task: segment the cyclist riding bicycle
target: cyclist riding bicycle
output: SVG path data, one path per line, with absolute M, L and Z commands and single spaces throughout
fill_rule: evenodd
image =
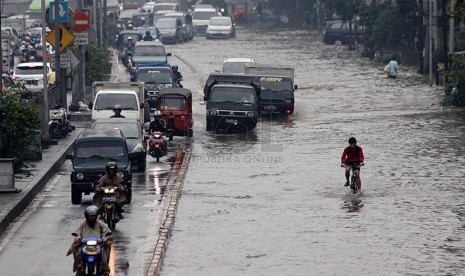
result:
M 351 169 L 354 165 L 354 172 L 357 177 L 357 184 L 359 191 L 361 187 L 360 170 L 360 166 L 364 166 L 364 157 L 362 148 L 359 146 L 357 146 L 357 142 L 356 138 L 352 137 L 348 141 L 349 145 L 344 150 L 341 159 L 341 166 L 345 168 L 345 172 L 346 182 L 344 186 L 349 186 L 349 182 L 350 172 Z

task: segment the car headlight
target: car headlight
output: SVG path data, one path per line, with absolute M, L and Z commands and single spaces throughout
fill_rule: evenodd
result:
M 116 174 L 122 178 L 124 178 L 124 172 L 119 172 Z
M 247 117 L 254 117 L 255 116 L 255 112 L 248 112 L 247 115 Z
M 284 103 L 291 103 L 292 101 L 292 99 L 285 99 Z
M 139 143 L 133 148 L 132 152 L 142 152 L 144 151 L 144 147 Z
M 82 180 L 84 178 L 84 174 L 82 173 L 78 173 L 77 172 L 76 177 L 78 180 Z
M 218 114 L 219 113 L 215 110 L 211 110 L 209 113 L 209 114 L 214 116 Z

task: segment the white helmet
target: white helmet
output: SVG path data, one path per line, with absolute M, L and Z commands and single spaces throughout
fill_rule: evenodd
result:
M 155 110 L 153 114 L 154 118 L 158 118 L 162 116 L 162 115 L 161 111 L 157 110 Z

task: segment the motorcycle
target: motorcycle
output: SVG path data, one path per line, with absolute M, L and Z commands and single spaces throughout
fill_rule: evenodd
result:
M 177 88 L 183 88 L 183 85 L 181 84 L 182 78 L 177 78 L 174 80 Z
M 163 138 L 163 134 L 164 133 L 155 131 L 156 132 L 152 132 L 151 137 L 149 141 L 149 154 L 154 158 L 156 158 L 156 161 L 159 162 L 160 158 L 161 157 L 165 155 L 166 155 L 167 149 L 167 144 L 165 140 Z
M 87 276 L 94 275 L 98 276 L 103 275 L 101 271 L 102 270 L 101 265 L 103 261 L 109 261 L 107 260 L 103 260 L 103 250 L 104 242 L 102 238 L 98 237 L 89 237 L 80 239 L 79 244 L 81 247 L 80 252 L 80 256 L 82 261 L 83 267 L 81 271 L 78 271 L 78 275 L 85 275 Z M 78 237 L 77 233 L 72 233 L 73 237 Z
M 119 217 L 117 213 L 117 208 L 116 204 L 117 198 L 117 192 L 119 191 L 118 187 L 108 187 L 103 190 L 102 206 L 101 213 L 101 218 L 107 225 L 111 230 L 114 230 L 116 226 L 116 223 L 119 222 Z
M 70 124 L 69 120 L 67 118 L 67 112 L 65 108 L 57 107 L 57 108 L 50 110 L 49 114 L 50 120 L 48 123 L 49 131 L 49 136 L 54 139 L 62 138 L 63 137 L 67 134 L 75 129 L 75 127 L 71 125 Z

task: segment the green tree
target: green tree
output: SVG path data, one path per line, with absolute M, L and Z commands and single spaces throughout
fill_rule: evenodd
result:
M 452 70 L 447 73 L 448 79 L 448 84 L 446 90 L 446 96 L 444 104 L 449 105 L 465 107 L 465 77 L 464 79 L 465 73 L 465 55 L 454 55 L 452 58 Z
M 7 158 L 14 158 L 14 171 L 17 172 L 23 167 L 28 157 L 30 151 L 30 147 L 35 141 L 35 130 L 40 128 L 39 108 L 34 104 L 24 104 L 22 97 L 26 91 L 23 86 L 15 85 L 16 86 L 9 87 L 4 95 L 3 104 L 0 109 L 0 124 L 2 128 L 2 143 L 0 152 L 0 156 Z
M 86 52 L 86 58 L 85 79 L 86 85 L 91 85 L 95 81 L 104 81 L 108 79 L 108 75 L 111 73 L 112 63 L 112 53 L 109 49 L 102 46 L 101 47 L 93 45 L 89 45 Z

